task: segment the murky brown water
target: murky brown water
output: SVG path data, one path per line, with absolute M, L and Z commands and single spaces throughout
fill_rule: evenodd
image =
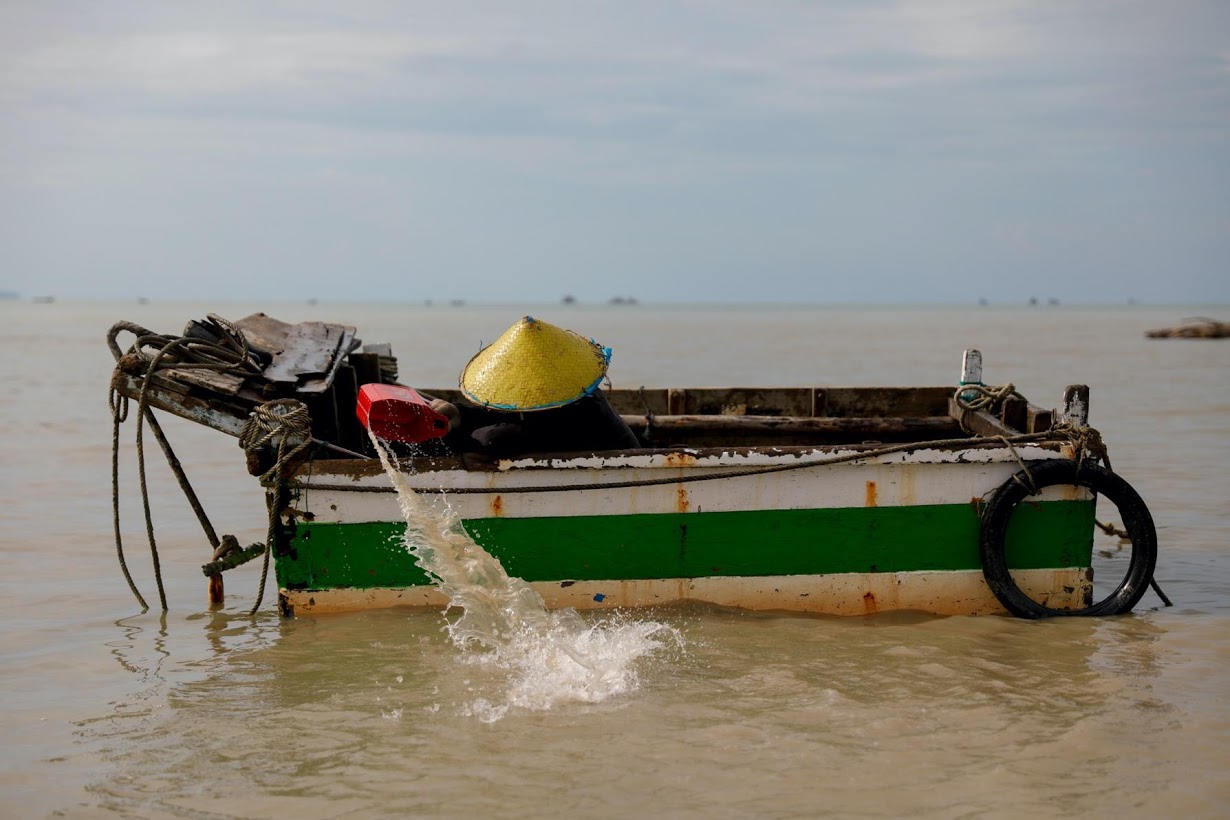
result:
M 563 700 L 544 710 L 510 707 L 495 721 L 489 707 L 507 696 L 508 672 L 455 647 L 435 613 L 381 612 L 281 622 L 269 601 L 256 619 L 246 617 L 259 577 L 255 564 L 231 574 L 227 609 L 209 613 L 199 566 L 208 555 L 194 519 L 155 451 L 150 457 L 155 522 L 172 611 L 139 614 L 116 565 L 110 518 L 110 422 L 105 397 L 111 363 L 101 337 L 118 318 L 170 333 L 211 311 L 234 319 L 258 309 L 287 320 L 317 319 L 355 323 L 366 341 L 392 341 L 406 383 L 449 386 L 468 357 L 525 312 L 525 308 L 228 305 L 35 305 L 0 301 L 0 406 L 6 426 L 2 538 L 0 816 L 141 817 L 540 816 L 1223 816 L 1230 811 L 1230 538 L 1230 342 L 1144 340 L 1144 329 L 1230 308 L 789 308 L 543 307 L 538 314 L 615 347 L 611 376 L 616 385 L 939 384 L 955 382 L 963 347 L 982 348 L 988 383 L 1011 381 L 1037 404 L 1055 405 L 1068 382 L 1092 385 L 1092 421 L 1109 443 L 1113 464 L 1148 500 L 1160 533 L 1159 581 L 1177 606 L 1168 610 L 1149 592 L 1134 616 L 1052 622 L 892 615 L 846 620 L 749 614 L 692 607 L 646 614 L 678 630 L 684 639 L 638 659 L 634 690 L 594 703 Z M 217 527 L 247 543 L 263 535 L 262 499 L 231 439 L 172 419 L 166 429 Z M 132 460 L 130 423 L 125 431 L 124 529 L 130 564 L 146 596 L 154 595 Z

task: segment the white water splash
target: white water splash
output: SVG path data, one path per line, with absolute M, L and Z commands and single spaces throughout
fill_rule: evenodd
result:
M 543 711 L 568 701 L 595 703 L 635 690 L 640 683 L 634 665 L 639 658 L 669 646 L 683 647 L 682 635 L 670 625 L 617 615 L 590 623 L 571 608 L 548 612 L 542 597 L 524 580 L 508 575 L 501 564 L 466 533 L 458 516 L 444 503 L 438 508 L 412 489 L 384 444 L 373 435 L 372 440 L 397 493 L 407 526 L 403 543 L 416 562 L 449 598 L 448 612 L 455 615 L 446 625 L 453 643 L 467 652 L 466 661 L 506 670 L 511 676 L 506 702 L 494 704 L 483 698 L 476 699 L 462 711 L 485 722 L 499 721 L 512 706 Z

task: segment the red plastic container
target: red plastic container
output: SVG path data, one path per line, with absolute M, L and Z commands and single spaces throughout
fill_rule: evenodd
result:
M 449 421 L 445 416 L 433 410 L 418 392 L 408 387 L 371 383 L 360 387 L 356 408 L 356 414 L 362 424 L 382 439 L 411 443 L 416 443 L 443 436 L 449 431 Z

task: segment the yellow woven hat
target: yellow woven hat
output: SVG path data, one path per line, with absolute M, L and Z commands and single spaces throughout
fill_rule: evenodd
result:
M 571 403 L 593 392 L 605 376 L 612 351 L 575 333 L 526 316 L 471 359 L 460 375 L 460 386 L 464 394 L 474 403 L 494 409 L 523 412 L 548 409 Z

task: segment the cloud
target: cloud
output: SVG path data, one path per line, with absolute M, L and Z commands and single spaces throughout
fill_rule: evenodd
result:
M 738 270 L 778 267 L 786 284 L 832 267 L 877 272 L 928 266 L 954 277 L 980 275 L 1005 247 L 1030 247 L 1030 265 L 1060 265 L 1085 237 L 1098 236 L 1107 270 L 1138 266 L 1149 204 L 1164 203 L 1177 215 L 1149 229 L 1149 252 L 1156 260 L 1195 242 L 1200 260 L 1215 259 L 1226 245 L 1184 226 L 1225 222 L 1230 105 L 1224 37 L 1230 4 L 1122 2 L 734 2 L 357 2 L 221 2 L 208 4 L 7 4 L 0 9 L 0 259 L 69 270 L 95 255 L 158 269 L 208 223 L 208 263 L 250 268 L 253 253 L 270 269 L 346 263 L 337 246 L 379 268 L 408 256 L 481 280 L 487 254 L 521 261 L 555 282 L 569 269 L 646 270 L 650 286 L 668 269 L 721 273 L 714 292 L 738 293 Z M 126 224 L 156 224 L 165 239 L 130 248 L 121 241 Z M 84 238 L 77 258 L 53 244 L 57 231 Z
M 273 93 L 310 90 L 322 83 L 329 88 L 386 80 L 399 62 L 413 58 L 447 55 L 453 50 L 449 43 L 397 33 L 369 32 L 333 32 L 255 35 L 211 32 L 169 33 L 70 38 L 11 57 L 4 74 L 9 96 L 31 98 L 39 94 L 145 93 L 182 99 L 223 94 L 260 92 Z

